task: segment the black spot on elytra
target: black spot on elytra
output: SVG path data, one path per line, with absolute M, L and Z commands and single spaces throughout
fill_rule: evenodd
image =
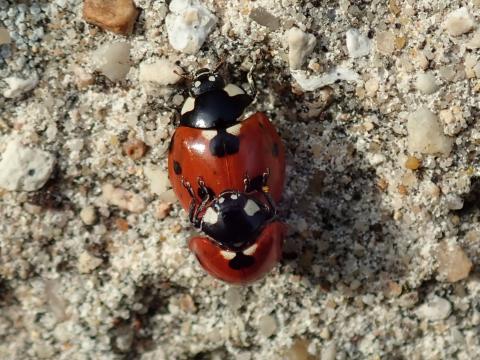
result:
M 272 154 L 274 157 L 278 157 L 279 153 L 279 147 L 277 143 L 274 143 L 272 149 Z
M 173 164 L 173 168 L 176 175 L 180 175 L 182 173 L 182 169 L 180 163 L 174 160 Z
M 255 263 L 255 257 L 246 255 L 239 251 L 233 259 L 229 261 L 229 267 L 235 270 L 239 270 L 250 267 L 251 266 Z
M 257 123 L 259 124 L 260 128 L 264 129 L 264 126 L 262 122 Z
M 210 141 L 209 148 L 212 155 L 217 157 L 221 157 L 234 154 L 238 152 L 240 143 L 239 138 L 234 135 L 230 134 L 223 129 L 219 129 L 216 136 Z

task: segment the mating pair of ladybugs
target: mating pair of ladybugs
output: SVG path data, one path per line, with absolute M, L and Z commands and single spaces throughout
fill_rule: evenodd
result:
M 257 112 L 247 117 L 242 114 L 255 98 L 254 86 L 247 92 L 233 84 L 226 84 L 223 78 L 215 71 L 200 69 L 191 82 L 190 97 L 185 102 L 181 111 L 180 124 L 171 138 L 168 162 L 170 179 L 173 189 L 194 226 L 203 231 L 207 235 L 194 237 L 189 240 L 189 247 L 205 270 L 213 276 L 226 282 L 243 284 L 254 281 L 266 274 L 280 259 L 286 226 L 276 218 L 275 204 L 280 200 L 284 184 L 285 172 L 285 148 L 273 125 L 263 113 Z M 249 83 L 253 84 L 249 75 Z

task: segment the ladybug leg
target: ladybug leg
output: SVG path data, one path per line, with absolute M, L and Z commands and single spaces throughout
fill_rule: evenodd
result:
M 188 192 L 192 199 L 190 203 L 189 212 L 189 219 L 191 223 L 194 223 L 194 218 L 196 211 L 197 207 L 198 209 L 197 203 L 195 199 L 195 195 L 192 187 L 191 184 L 182 177 L 181 181 L 182 185 Z
M 205 209 L 206 205 L 210 202 L 211 198 L 210 192 L 205 183 L 203 179 L 204 178 L 198 177 L 199 192 L 202 196 L 202 201 L 199 206 L 195 208 L 192 218 L 193 218 L 192 222 L 195 226 L 196 227 L 200 227 L 200 221 L 201 223 L 200 215 Z
M 250 182 L 250 178 L 247 172 L 246 172 L 244 176 L 243 182 L 244 184 L 244 192 L 250 192 L 250 187 L 251 183 Z
M 262 185 L 260 191 L 263 195 L 267 201 L 267 210 L 271 213 L 272 217 L 276 214 L 276 208 L 271 197 L 270 193 L 270 189 L 268 185 L 268 181 L 270 174 L 270 168 L 267 168 L 265 172 L 262 175 Z

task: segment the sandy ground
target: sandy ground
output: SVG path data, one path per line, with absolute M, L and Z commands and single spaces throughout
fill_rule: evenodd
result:
M 476 268 L 480 253 L 480 105 L 480 1 L 391 0 L 387 1 L 211 0 L 201 3 L 217 18 L 200 49 L 191 55 L 171 47 L 164 20 L 171 12 L 164 1 L 136 0 L 141 12 L 129 37 L 121 36 L 84 22 L 80 0 L 28 1 L 0 1 L 0 103 L 0 211 L 0 359 L 474 359 L 480 357 L 480 278 Z M 283 258 L 278 267 L 263 280 L 246 287 L 228 286 L 205 275 L 185 245 L 193 232 L 185 213 L 176 202 L 169 214 L 165 209 L 172 196 L 166 181 L 166 150 L 187 88 L 180 82 L 162 86 L 165 77 L 140 68 L 161 58 L 189 72 L 225 60 L 224 74 L 237 83 L 245 83 L 248 70 L 254 65 L 259 93 L 254 107 L 266 112 L 281 134 L 287 149 L 287 183 L 279 214 L 290 227 Z M 114 56 L 113 75 L 95 63 L 100 47 L 118 42 L 130 44 Z M 133 139 L 147 144 L 149 150 L 134 160 L 126 152 Z M 286 32 L 294 26 L 301 29 L 298 41 Z M 316 82 L 310 89 L 304 78 L 308 74 Z M 356 39 L 347 45 L 347 31 Z

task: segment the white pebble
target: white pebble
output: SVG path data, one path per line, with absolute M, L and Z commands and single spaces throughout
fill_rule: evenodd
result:
M 301 67 L 305 61 L 307 56 L 311 54 L 316 44 L 316 39 L 314 35 L 303 32 L 302 30 L 296 27 L 293 27 L 286 32 L 287 41 L 289 48 L 289 64 L 291 69 L 295 70 L 301 68 Z
M 97 218 L 95 208 L 92 206 L 87 206 L 81 210 L 80 215 L 81 220 L 87 225 L 93 225 L 96 221 Z
M 464 203 L 463 199 L 459 195 L 453 194 L 447 194 L 445 198 L 446 204 L 449 210 L 459 210 L 463 208 Z
M 324 346 L 321 351 L 321 356 L 319 357 L 323 360 L 335 360 L 337 355 L 336 344 L 332 341 Z
M 480 31 L 477 31 L 466 45 L 468 49 L 479 49 L 480 47 Z
M 116 42 L 104 44 L 92 53 L 92 62 L 95 68 L 112 81 L 120 81 L 125 79 L 130 67 L 130 44 L 123 42 Z
M 407 126 L 409 151 L 430 154 L 441 153 L 448 155 L 452 149 L 453 139 L 445 136 L 438 121 L 437 116 L 427 108 L 422 107 L 409 116 Z
M 16 140 L 12 140 L 8 144 L 0 162 L 0 187 L 10 191 L 34 191 L 40 189 L 48 180 L 53 170 L 55 161 L 54 157 L 49 153 L 39 149 L 26 147 Z
M 200 50 L 208 35 L 213 29 L 218 19 L 205 7 L 195 0 L 173 0 L 170 4 L 169 8 L 171 13 L 167 15 L 165 22 L 167 30 L 169 42 L 173 48 L 179 51 L 190 54 L 194 54 Z
M 3 92 L 3 96 L 9 98 L 13 98 L 17 97 L 22 94 L 31 90 L 37 86 L 38 82 L 38 78 L 35 73 L 33 76 L 27 79 L 23 79 L 16 77 L 9 77 L 4 79 L 8 86 L 8 88 Z
M 148 179 L 150 181 L 150 185 L 152 193 L 154 193 L 158 195 L 162 194 L 167 191 L 169 184 L 168 174 L 164 170 L 159 167 L 150 166 L 145 166 L 144 171 L 145 175 Z
M 182 69 L 168 61 L 163 59 L 157 61 L 153 63 L 141 63 L 139 71 L 139 81 L 143 83 L 148 82 L 154 82 L 160 85 L 168 85 L 177 83 L 181 77 L 174 72 L 183 73 Z
M 469 13 L 467 7 L 462 7 L 448 14 L 448 15 L 444 23 L 444 26 L 449 35 L 454 36 L 458 36 L 467 33 L 473 29 L 475 25 L 474 19 Z
M 0 45 L 6 44 L 10 43 L 11 38 L 7 28 L 0 27 Z
M 264 315 L 259 319 L 258 328 L 259 332 L 265 337 L 269 337 L 275 333 L 277 329 L 277 324 L 276 320 L 273 316 L 269 315 Z
M 425 94 L 431 94 L 437 91 L 439 88 L 435 77 L 432 73 L 428 72 L 429 73 L 421 73 L 417 75 L 415 86 L 418 90 Z
M 142 211 L 146 208 L 145 202 L 142 197 L 132 192 L 125 190 L 121 188 L 116 188 L 112 185 L 107 183 L 102 186 L 102 196 L 104 200 L 108 203 L 112 205 L 117 206 L 122 209 L 137 213 Z
M 78 259 L 77 268 L 80 273 L 89 273 L 102 264 L 102 259 L 95 257 L 91 255 L 87 252 L 86 251 L 81 254 L 80 255 Z
M 334 83 L 338 80 L 348 81 L 353 82 L 357 82 L 359 78 L 358 74 L 354 71 L 350 69 L 341 67 L 337 67 L 330 72 L 315 76 L 310 76 L 304 71 L 292 71 L 291 73 L 293 77 L 304 91 L 313 91 L 317 89 Z
M 418 317 L 427 320 L 434 321 L 441 320 L 446 318 L 450 315 L 451 311 L 451 305 L 449 301 L 438 296 L 433 296 L 430 300 L 419 307 L 415 312 Z
M 368 37 L 363 35 L 356 29 L 349 29 L 346 33 L 346 44 L 348 52 L 350 57 L 356 58 L 368 55 L 370 53 L 371 45 L 371 41 Z

